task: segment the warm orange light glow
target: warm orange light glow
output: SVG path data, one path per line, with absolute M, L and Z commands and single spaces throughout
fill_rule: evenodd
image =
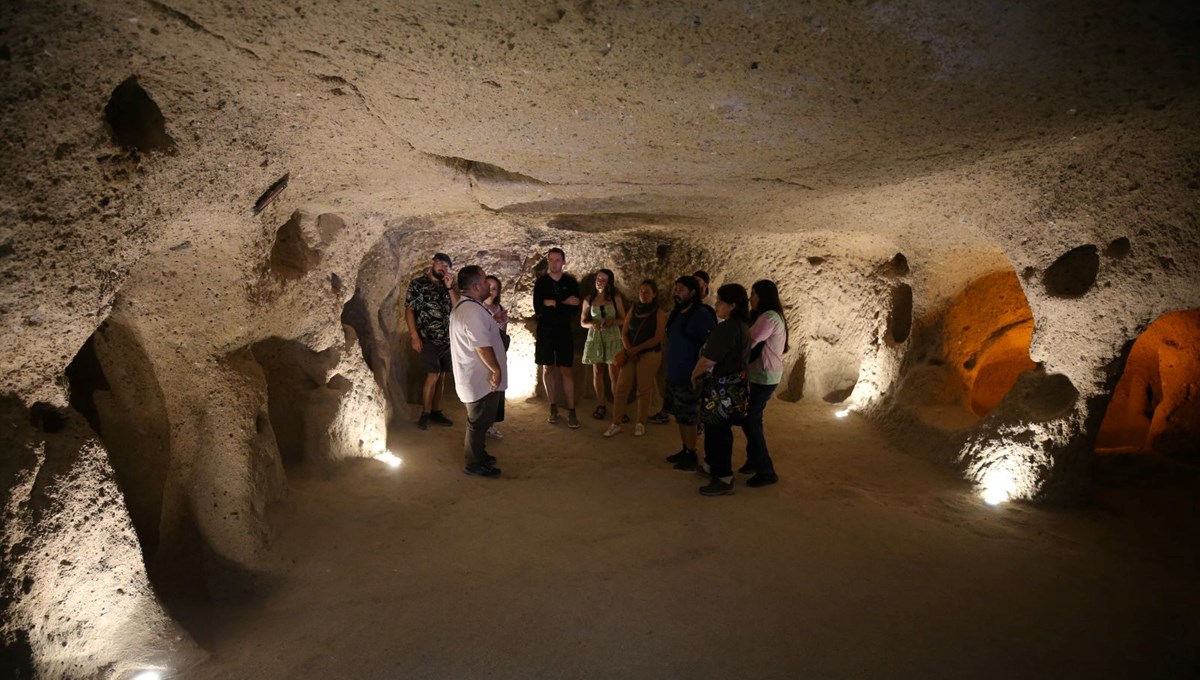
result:
M 1135 341 L 1101 426 L 1096 445 L 1097 452 L 1152 452 L 1164 454 L 1194 453 L 1200 450 L 1200 352 L 1200 310 L 1170 312 L 1156 320 Z
M 1036 366 L 1028 355 L 1034 326 L 1032 313 L 1015 273 L 1010 270 L 989 274 L 971 283 L 952 302 L 943 319 L 944 344 L 943 351 L 953 370 L 951 384 L 947 385 L 947 397 L 964 399 L 974 413 L 982 416 L 996 407 L 1011 388 L 1020 374 Z

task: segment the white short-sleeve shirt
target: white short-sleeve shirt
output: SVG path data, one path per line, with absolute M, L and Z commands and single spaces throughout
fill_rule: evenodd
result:
M 506 363 L 506 354 L 498 325 L 485 307 L 471 298 L 464 296 L 452 312 L 450 322 L 450 346 L 456 391 L 462 403 L 472 403 L 484 398 L 492 391 L 489 381 L 489 370 L 476 353 L 477 348 L 492 347 L 501 370 L 502 377 L 499 391 L 506 390 L 508 373 Z

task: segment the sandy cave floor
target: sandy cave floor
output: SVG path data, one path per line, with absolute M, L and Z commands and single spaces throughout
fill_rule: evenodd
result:
M 583 430 L 546 425 L 543 405 L 510 402 L 505 440 L 488 445 L 505 473 L 498 481 L 467 477 L 461 471 L 461 406 L 452 402 L 446 411 L 460 424 L 424 432 L 406 424 L 391 433 L 391 448 L 405 460 L 399 471 L 372 460 L 349 461 L 330 470 L 290 469 L 294 508 L 272 552 L 276 572 L 256 598 L 177 612 L 212 657 L 180 678 L 460 678 L 966 676 L 1099 677 L 1181 675 L 1200 669 L 1196 487 L 1106 489 L 1092 508 L 1066 511 L 1019 505 L 988 508 L 950 470 L 896 450 L 874 426 L 858 416 L 836 421 L 829 405 L 774 401 L 767 410 L 768 434 L 783 482 L 763 489 L 746 488 L 741 476 L 733 497 L 702 498 L 697 475 L 672 470 L 661 459 L 678 448 L 675 426 L 650 426 L 647 437 L 603 439 L 589 400 L 580 404 Z

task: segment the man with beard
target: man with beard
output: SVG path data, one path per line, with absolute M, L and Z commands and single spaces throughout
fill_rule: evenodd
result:
M 452 308 L 459 300 L 450 271 L 452 265 L 450 257 L 443 253 L 437 253 L 432 258 L 430 267 L 424 275 L 412 281 L 407 290 L 405 309 L 413 350 L 420 354 L 426 373 L 422 394 L 422 411 L 418 424 L 419 429 L 427 430 L 430 423 L 445 426 L 454 424 L 440 410 L 445 373 L 451 371 L 449 323 Z
M 682 450 L 666 458 L 678 470 L 694 470 L 699 462 L 696 450 L 699 394 L 692 386 L 691 376 L 703 345 L 716 325 L 715 316 L 704 311 L 700 299 L 700 286 L 694 276 L 682 276 L 677 279 L 674 289 L 675 306 L 667 320 L 667 374 L 664 410 L 674 416 L 679 429 Z
M 543 370 L 546 393 L 550 401 L 549 424 L 558 423 L 557 388 L 560 384 L 568 411 L 568 428 L 575 429 L 580 427 L 575 408 L 575 392 L 572 372 L 574 351 L 573 327 L 577 321 L 578 311 L 581 303 L 579 284 L 573 276 L 564 272 L 565 254 L 561 248 L 550 248 L 547 255 L 548 271 L 534 282 L 534 309 L 537 320 L 535 340 L 535 361 Z

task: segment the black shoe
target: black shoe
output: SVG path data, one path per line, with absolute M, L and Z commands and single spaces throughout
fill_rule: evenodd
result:
M 449 419 L 440 411 L 434 411 L 429 414 L 429 422 L 442 426 L 453 426 L 453 421 Z
M 430 414 L 426 413 L 422 413 L 417 423 L 417 427 L 422 430 L 428 430 L 430 419 Z
M 778 483 L 778 478 L 777 474 L 772 472 L 773 473 L 758 473 L 745 482 L 748 487 L 760 487 Z
M 468 475 L 486 477 L 496 477 L 501 474 L 501 470 L 488 464 L 481 464 L 483 465 L 469 466 L 464 469 L 464 473 Z
M 695 452 L 687 451 L 685 457 L 675 462 L 673 466 L 674 469 L 684 471 L 691 471 L 696 469 L 698 465 L 698 458 Z
M 557 406 L 551 403 L 550 409 L 550 413 L 547 422 L 550 424 L 557 424 L 559 421 L 559 414 Z
M 484 454 L 484 464 L 488 466 L 494 466 L 498 459 L 494 456 L 489 454 Z
M 568 411 L 567 427 L 571 429 L 579 429 L 581 425 L 578 420 L 576 412 L 573 408 Z
M 683 448 L 674 454 L 670 455 L 665 458 L 666 462 L 675 463 L 685 459 L 690 455 L 688 454 L 694 455 L 694 453 L 685 448 Z
M 753 475 L 757 473 L 757 468 L 750 462 L 748 460 L 745 464 L 738 469 L 738 474 L 749 475 Z
M 670 420 L 669 415 L 662 411 L 659 412 L 648 417 L 648 422 L 655 424 L 669 424 Z
M 630 421 L 630 417 L 628 415 L 624 415 L 621 421 L 622 424 L 631 422 Z
M 732 482 L 724 482 L 717 478 L 712 478 L 707 485 L 700 487 L 699 492 L 702 495 L 707 496 L 734 495 L 734 488 Z

